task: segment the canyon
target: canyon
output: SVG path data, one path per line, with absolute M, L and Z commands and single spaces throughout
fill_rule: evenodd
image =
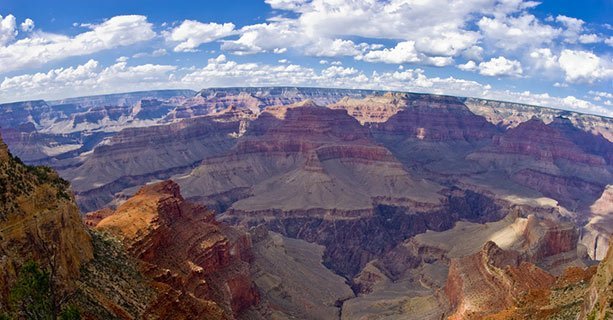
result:
M 44 225 L 64 223 L 64 227 L 44 227 L 55 232 L 65 256 L 62 270 L 83 270 L 65 283 L 79 284 L 85 294 L 76 304 L 106 315 L 128 320 L 150 314 L 163 319 L 177 310 L 177 318 L 189 318 L 190 312 L 222 319 L 381 319 L 512 319 L 599 315 L 610 313 L 610 241 L 613 216 L 613 118 L 497 101 L 414 93 L 320 88 L 263 87 L 259 88 L 213 88 L 200 91 L 167 90 L 0 105 L 0 131 L 7 145 L 0 144 L 0 160 L 27 174 L 19 181 L 36 181 L 37 173 L 24 164 L 50 166 L 44 172 L 63 193 L 61 215 Z M 118 287 L 119 299 L 108 299 L 114 287 L 109 270 L 121 265 L 131 274 L 133 291 Z M 28 192 L 10 197 L 49 197 L 37 185 L 9 180 L 4 184 Z M 2 209 L 12 217 L 25 204 L 8 202 Z M 7 279 L 14 279 L 21 261 L 13 263 Z M 30 225 L 20 216 L 18 224 Z

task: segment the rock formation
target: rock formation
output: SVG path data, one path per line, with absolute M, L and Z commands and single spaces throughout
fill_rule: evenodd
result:
M 482 117 L 474 114 L 457 98 L 445 96 L 413 96 L 409 95 L 405 97 L 407 106 L 392 116 L 386 121 L 373 126 L 376 133 L 383 135 L 399 135 L 406 139 L 433 141 L 448 141 L 452 140 L 471 141 L 491 138 L 496 132 L 496 128 Z
M 134 196 L 118 207 L 115 213 L 103 219 L 97 224 L 96 229 L 106 231 L 118 237 L 131 255 L 145 262 L 145 274 L 159 282 L 165 283 L 183 294 L 190 294 L 199 299 L 214 301 L 229 315 L 238 315 L 245 309 L 256 304 L 259 298 L 257 290 L 251 280 L 248 262 L 252 260 L 251 243 L 249 236 L 232 228 L 221 225 L 216 222 L 213 214 L 201 206 L 185 202 L 180 193 L 179 186 L 171 180 L 143 187 Z
M 606 319 L 613 314 L 613 248 L 609 247 L 608 251 L 605 257 L 598 266 L 596 273 L 591 280 L 586 293 L 581 315 L 587 317 L 587 319 Z
M 537 191 L 546 196 L 554 199 L 567 208 L 583 210 L 590 205 L 600 196 L 606 185 L 613 177 L 605 159 L 599 155 L 586 152 L 567 136 L 568 131 L 562 131 L 558 125 L 546 125 L 541 120 L 534 118 L 494 137 L 492 143 L 469 155 L 467 159 L 475 161 L 486 167 L 505 171 L 510 177 L 512 181 Z M 613 148 L 613 144 L 604 141 L 604 149 Z M 593 141 L 600 141 L 596 136 Z M 600 153 L 606 155 L 607 150 Z
M 37 261 L 44 267 L 53 271 L 63 290 L 69 292 L 75 289 L 74 281 L 79 277 L 80 268 L 94 257 L 90 237 L 81 221 L 78 210 L 68 189 L 68 183 L 60 178 L 55 172 L 48 168 L 27 166 L 11 156 L 5 143 L 0 139 L 0 257 L 0 306 L 6 306 L 9 291 L 15 280 L 22 265 L 29 260 Z

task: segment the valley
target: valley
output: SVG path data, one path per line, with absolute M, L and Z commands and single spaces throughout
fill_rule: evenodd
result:
M 53 186 L 71 194 L 48 210 L 59 215 L 48 222 L 59 236 L 65 281 L 85 292 L 76 304 L 119 319 L 136 319 L 151 315 L 161 319 L 180 309 L 186 320 L 193 311 L 214 319 L 517 319 L 598 315 L 611 313 L 611 251 L 609 245 L 613 228 L 613 118 L 499 101 L 415 93 L 293 87 L 251 87 L 152 91 L 0 105 L 0 160 L 21 172 L 29 172 L 24 165 L 46 165 L 67 183 Z M 28 230 L 14 234 L 15 225 L 28 226 L 33 216 L 23 215 L 27 207 L 22 201 L 5 205 L 10 217 L 0 221 L 1 241 L 15 238 L 27 252 Z M 138 285 L 125 283 L 114 288 L 112 270 L 119 265 L 139 279 Z M 18 252 L 8 254 L 14 261 L 4 279 L 15 279 L 17 267 L 23 263 Z M 24 185 L 25 197 L 41 192 L 38 186 Z M 81 268 L 84 274 L 71 278 L 67 271 Z M 122 293 L 118 299 L 109 298 L 114 290 Z

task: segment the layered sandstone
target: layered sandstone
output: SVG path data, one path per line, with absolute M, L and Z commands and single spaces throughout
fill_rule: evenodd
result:
M 249 274 L 249 262 L 252 258 L 250 238 L 245 234 L 216 222 L 213 214 L 201 206 L 185 202 L 180 193 L 179 186 L 171 180 L 143 187 L 131 198 L 123 204 L 111 215 L 99 222 L 95 229 L 106 231 L 117 236 L 126 247 L 131 255 L 147 263 L 144 268 L 145 274 L 157 281 L 164 283 L 184 294 L 190 294 L 199 299 L 214 301 L 229 315 L 238 315 L 245 309 L 257 303 L 259 296 Z
M 533 264 L 522 262 L 516 252 L 502 250 L 495 243 L 490 241 L 484 245 L 481 251 L 472 255 L 458 259 L 451 259 L 445 291 L 454 312 L 449 318 L 454 319 L 478 319 L 486 315 L 504 309 L 513 305 L 518 296 L 531 290 L 548 288 L 554 283 L 555 278 Z
M 547 125 L 538 119 L 531 119 L 509 130 L 503 134 L 494 137 L 492 145 L 483 150 L 484 153 L 501 154 L 513 154 L 531 157 L 537 160 L 547 162 L 552 162 L 562 159 L 581 164 L 596 166 L 600 166 L 605 164 L 605 160 L 601 157 L 585 153 L 579 147 L 566 137 L 555 127 Z
M 387 93 L 382 96 L 373 95 L 362 99 L 358 99 L 346 97 L 335 103 L 328 105 L 329 108 L 336 109 L 343 109 L 347 110 L 348 114 L 357 119 L 361 124 L 386 122 L 391 117 L 397 113 L 402 109 L 407 107 L 409 98 L 408 94 L 394 93 Z
M 157 179 L 163 179 L 180 172 L 188 171 L 204 158 L 224 152 L 233 145 L 235 137 L 241 131 L 241 124 L 248 115 L 241 112 L 228 112 L 214 116 L 190 119 L 167 125 L 123 130 L 82 157 L 80 164 L 60 171 L 62 175 L 72 181 L 80 207 L 86 211 L 98 209 L 109 203 L 117 192 Z
M 581 236 L 581 243 L 587 247 L 588 253 L 594 260 L 602 260 L 606 257 L 608 248 L 610 247 L 611 237 L 613 233 L 613 185 L 608 185 L 601 195 L 590 207 L 590 212 L 587 218 L 587 223 L 584 227 Z
M 373 130 L 379 134 L 405 137 L 406 139 L 432 141 L 472 141 L 491 138 L 497 132 L 496 127 L 483 118 L 472 113 L 458 98 L 445 96 L 423 95 L 409 95 L 404 98 L 407 99 L 406 106 L 384 122 L 373 125 Z
M 208 203 L 221 200 L 228 195 L 234 194 L 238 199 L 233 201 L 232 208 L 237 212 L 277 209 L 286 211 L 295 210 L 311 210 L 346 209 L 357 210 L 372 209 L 373 199 L 387 197 L 390 202 L 413 203 L 417 202 L 436 203 L 438 197 L 434 192 L 437 187 L 420 181 L 415 181 L 389 151 L 373 142 L 367 130 L 342 110 L 333 110 L 317 106 L 313 102 L 306 101 L 298 105 L 269 108 L 250 123 L 245 133 L 230 152 L 222 156 L 207 159 L 187 176 L 177 177 L 177 181 L 183 186 L 187 195 L 196 197 Z M 229 204 L 222 204 L 226 209 Z M 356 194 L 364 195 L 356 198 Z
M 561 205 L 574 211 L 583 211 L 597 199 L 613 176 L 606 160 L 595 151 L 589 148 L 583 148 L 576 144 L 573 139 L 581 143 L 584 136 L 571 135 L 568 131 L 561 131 L 560 126 L 551 124 L 547 125 L 540 120 L 535 118 L 508 130 L 504 133 L 494 137 L 491 144 L 467 156 L 466 159 L 474 161 L 491 170 L 499 170 L 505 172 L 513 182 L 536 191 L 545 196 L 557 200 Z M 593 137 L 594 141 L 598 141 L 597 137 Z M 606 155 L 606 151 L 599 154 Z

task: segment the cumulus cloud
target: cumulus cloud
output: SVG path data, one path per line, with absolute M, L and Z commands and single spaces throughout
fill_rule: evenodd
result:
M 553 54 L 552 50 L 548 48 L 540 48 L 532 51 L 529 55 L 532 60 L 533 64 L 536 69 L 546 70 L 550 70 L 558 67 L 557 56 Z
M 305 46 L 309 41 L 304 37 L 290 24 L 286 22 L 277 22 L 273 23 L 265 23 L 247 26 L 242 28 L 239 32 L 242 35 L 236 40 L 224 40 L 221 49 L 240 55 L 251 54 L 262 52 L 273 51 L 278 48 L 284 48 L 287 46 L 296 47 Z
M 489 61 L 479 63 L 479 73 L 483 75 L 490 76 L 521 76 L 523 72 L 522 67 L 520 62 L 516 60 L 510 60 L 502 56 L 490 59 Z
M 232 23 L 217 24 L 219 23 L 203 23 L 191 20 L 184 20 L 181 24 L 170 31 L 165 33 L 166 40 L 170 42 L 179 42 L 174 48 L 175 52 L 195 51 L 201 44 L 208 43 L 235 34 L 235 25 Z
M 72 96 L 77 92 L 82 95 L 150 89 L 155 87 L 166 88 L 170 85 L 169 80 L 171 73 L 177 69 L 176 66 L 147 64 L 143 65 L 129 66 L 123 58 L 116 63 L 106 68 L 101 68 L 98 61 L 90 59 L 87 63 L 73 67 L 52 69 L 45 73 L 41 72 L 10 77 L 6 77 L 0 84 L 0 96 L 5 100 L 20 100 L 20 97 L 26 96 L 30 99 L 48 99 Z
M 29 18 L 27 18 L 20 26 L 22 31 L 26 32 L 30 32 L 34 29 L 35 25 L 33 20 Z
M 265 3 L 269 4 L 273 9 L 288 10 L 295 10 L 306 3 L 308 1 L 306 0 L 265 0 Z
M 375 39 L 391 39 L 398 40 L 397 45 L 403 47 L 412 42 L 413 50 L 424 56 L 419 59 L 425 63 L 439 66 L 449 64 L 451 60 L 443 57 L 455 57 L 465 52 L 472 59 L 481 60 L 478 43 L 481 37 L 480 33 L 468 27 L 475 16 L 489 14 L 504 17 L 510 14 L 533 7 L 536 3 L 530 1 L 448 0 L 417 1 L 397 0 L 382 1 L 364 0 L 336 0 L 332 2 L 323 0 L 265 0 L 273 9 L 294 11 L 295 17 L 280 16 L 270 19 L 268 23 L 243 27 L 239 32 L 242 36 L 237 40 L 227 41 L 221 49 L 240 54 L 245 54 L 269 51 L 283 44 L 301 49 L 305 54 L 323 56 L 345 55 L 361 56 L 364 49 L 376 52 L 364 60 L 382 61 L 399 60 L 394 53 L 379 52 L 379 48 L 366 47 L 354 44 L 348 37 L 357 37 Z M 337 45 L 326 51 L 330 46 L 321 44 Z
M 518 17 L 513 17 L 491 18 L 485 17 L 481 18 L 477 24 L 488 42 L 493 46 L 508 51 L 516 50 L 528 46 L 539 46 L 546 43 L 551 43 L 562 31 L 548 25 L 540 23 L 536 17 L 530 14 L 524 14 Z
M 607 61 L 591 52 L 579 50 L 574 50 L 564 49 L 561 53 L 558 61 L 565 74 L 565 80 L 568 82 L 585 82 L 590 83 L 599 80 L 613 77 L 613 69 L 611 61 Z
M 394 48 L 386 48 L 382 50 L 377 50 L 371 51 L 364 55 L 363 58 L 364 61 L 373 62 L 379 62 L 395 64 L 409 63 L 416 62 L 420 61 L 418 54 L 415 48 L 415 41 L 406 41 L 398 43 Z
M 578 41 L 583 44 L 587 44 L 596 43 L 600 41 L 600 38 L 595 34 L 584 34 L 579 36 Z
M 69 57 L 86 55 L 108 49 L 131 45 L 140 42 L 152 39 L 156 34 L 152 29 L 152 24 L 148 22 L 145 16 L 130 15 L 126 16 L 116 16 L 100 24 L 88 26 L 91 30 L 72 37 L 35 31 L 30 37 L 18 40 L 5 46 L 0 46 L 0 73 L 19 69 L 25 67 L 38 66 L 53 61 Z M 10 24 L 14 30 L 14 18 Z M 11 37 L 2 39 L 10 41 Z
M 477 69 L 478 67 L 476 63 L 474 61 L 470 60 L 464 64 L 462 64 L 458 65 L 458 68 L 465 71 L 473 71 Z
M 18 32 L 16 29 L 16 18 L 12 15 L 8 15 L 5 17 L 0 16 L 0 46 L 4 45 L 9 42 L 15 39 Z

